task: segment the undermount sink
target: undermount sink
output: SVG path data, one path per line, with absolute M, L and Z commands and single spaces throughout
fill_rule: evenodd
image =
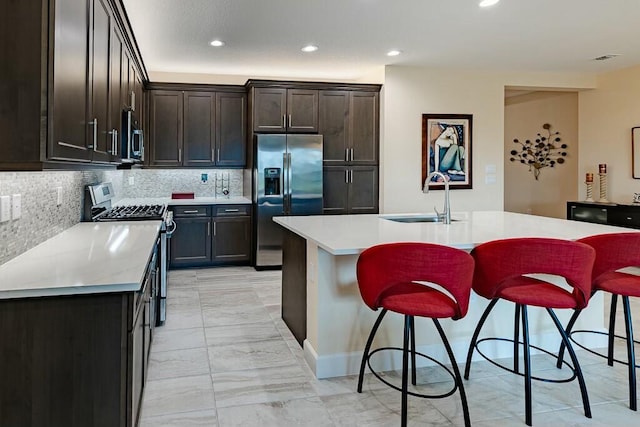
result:
M 380 218 L 396 222 L 408 223 L 431 222 L 429 223 L 443 222 L 443 218 L 439 218 L 435 215 L 431 214 L 417 214 L 413 215 L 381 215 Z M 453 222 L 458 220 L 451 219 L 452 223 Z

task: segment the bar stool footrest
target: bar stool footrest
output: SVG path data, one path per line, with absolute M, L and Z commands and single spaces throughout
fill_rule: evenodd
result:
M 608 332 L 595 331 L 591 330 L 576 330 L 570 332 L 569 337 L 573 343 L 582 349 L 590 353 L 603 358 L 608 359 L 607 355 L 597 352 L 583 345 L 574 339 L 572 336 L 575 333 L 589 333 L 602 335 L 609 336 Z M 628 366 L 628 361 L 613 358 L 613 361 L 619 363 L 623 365 Z M 614 334 L 615 338 L 621 339 L 626 341 L 626 337 L 620 335 Z M 640 344 L 640 341 L 634 340 L 634 344 Z M 640 369 L 640 365 L 636 364 L 635 367 Z
M 445 365 L 441 362 L 433 358 L 432 357 L 416 351 L 415 354 L 431 361 L 438 365 L 448 373 L 452 377 L 454 385 L 450 391 L 444 393 L 431 395 L 418 393 L 407 390 L 407 394 L 415 397 L 436 399 L 443 398 L 453 395 L 458 389 L 455 374 Z M 382 377 L 371 367 L 370 358 L 377 352 L 389 350 L 402 352 L 404 349 L 397 347 L 381 347 L 370 352 L 366 360 L 370 371 L 372 372 L 375 377 L 388 386 L 398 391 L 402 392 L 401 388 L 391 383 Z
M 495 366 L 512 373 L 523 377 L 526 375 L 522 372 L 520 372 L 499 363 L 490 358 L 483 353 L 479 347 L 479 343 L 486 341 L 499 341 L 508 342 L 514 344 L 514 340 L 500 337 L 488 337 L 477 340 L 475 347 L 476 351 L 486 360 Z M 573 374 L 571 377 L 558 379 L 534 376 L 532 374 L 531 379 L 539 381 L 553 383 L 567 383 L 576 379 L 577 375 L 573 366 L 562 359 L 562 364 L 567 365 Z M 540 351 L 552 357 L 557 360 L 559 360 L 558 356 L 540 347 L 530 344 L 529 347 Z M 519 341 L 517 343 L 523 345 L 523 342 Z

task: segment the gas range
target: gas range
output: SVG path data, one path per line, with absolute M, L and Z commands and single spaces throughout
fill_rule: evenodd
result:
M 166 205 L 158 204 L 125 205 L 112 207 L 112 200 L 115 196 L 112 184 L 108 182 L 106 183 L 88 185 L 85 190 L 85 194 L 83 218 L 84 221 L 131 221 L 154 220 L 161 220 L 167 222 L 167 216 L 170 212 L 166 209 Z
M 176 228 L 172 213 L 163 204 L 126 205 L 112 207 L 111 202 L 114 196 L 113 186 L 110 182 L 92 185 L 88 185 L 85 189 L 84 202 L 83 221 L 103 222 L 108 221 L 128 221 L 161 220 L 160 231 L 156 249 L 160 266 L 160 273 L 158 294 L 154 296 L 155 306 L 157 313 L 157 326 L 161 325 L 166 321 L 167 272 L 168 241 Z
M 143 205 L 121 206 L 116 206 L 101 213 L 93 219 L 96 221 L 141 220 L 165 220 L 165 216 L 166 206 L 157 204 L 155 205 Z

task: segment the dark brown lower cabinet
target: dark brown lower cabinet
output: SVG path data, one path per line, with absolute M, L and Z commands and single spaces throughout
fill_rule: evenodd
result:
M 170 268 L 207 266 L 249 263 L 251 254 L 251 205 L 233 205 L 189 206 L 172 206 L 176 230 L 171 237 Z
M 144 321 L 155 282 L 154 276 L 147 275 L 140 292 L 79 295 L 0 300 L 0 416 L 0 426 L 41 427 L 136 427 L 144 387 L 146 358 L 149 352 L 151 328 Z
M 172 267 L 206 265 L 211 262 L 211 220 L 208 216 L 204 218 L 174 218 L 176 225 L 176 230 L 173 234 L 170 240 L 171 250 L 170 263 Z
M 378 197 L 378 166 L 324 166 L 323 171 L 323 214 L 353 214 L 378 213 L 379 206 Z

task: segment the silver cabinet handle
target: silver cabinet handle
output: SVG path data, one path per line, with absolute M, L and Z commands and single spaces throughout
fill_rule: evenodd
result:
M 131 93 L 131 110 L 134 111 L 135 111 L 135 93 L 133 90 Z
M 220 150 L 218 147 L 217 152 L 217 161 L 219 164 L 220 160 Z
M 186 214 L 199 213 L 199 210 L 186 210 L 182 212 Z
M 214 149 L 211 149 L 211 161 L 213 162 L 215 159 L 214 153 Z
M 210 236 L 211 234 L 211 227 L 210 229 L 211 224 L 209 221 L 207 224 L 207 230 L 208 228 L 207 235 Z
M 291 128 L 292 126 L 292 116 L 290 113 L 288 117 L 289 119 L 289 126 L 287 127 Z
M 349 170 L 347 169 L 345 169 L 345 183 L 348 183 L 349 181 Z
M 286 115 L 283 115 L 283 128 L 286 128 Z
M 239 209 L 225 209 L 225 212 L 239 212 Z
M 119 147 L 118 130 L 116 129 L 114 129 L 115 136 L 114 137 L 114 152 L 117 157 L 119 152 Z
M 93 143 L 88 146 L 89 149 L 93 149 L 95 152 L 97 149 L 97 118 L 94 118 L 90 123 L 89 121 L 89 125 L 93 127 Z
M 354 159 L 354 150 L 352 147 L 350 150 L 350 161 L 352 161 L 353 163 Z
M 218 235 L 217 234 L 217 224 L 218 223 L 214 222 L 214 236 Z
M 110 154 L 114 154 L 114 131 L 112 128 L 112 130 L 107 133 L 111 136 L 111 146 L 109 150 L 106 151 Z
M 178 161 L 181 162 L 182 162 L 182 150 L 183 149 L 179 148 L 179 157 Z
M 352 169 L 348 172 L 350 172 L 350 177 L 349 182 L 352 183 L 353 183 L 353 171 Z
M 349 159 L 349 149 L 347 148 L 345 148 L 345 161 L 347 161 L 348 163 Z

